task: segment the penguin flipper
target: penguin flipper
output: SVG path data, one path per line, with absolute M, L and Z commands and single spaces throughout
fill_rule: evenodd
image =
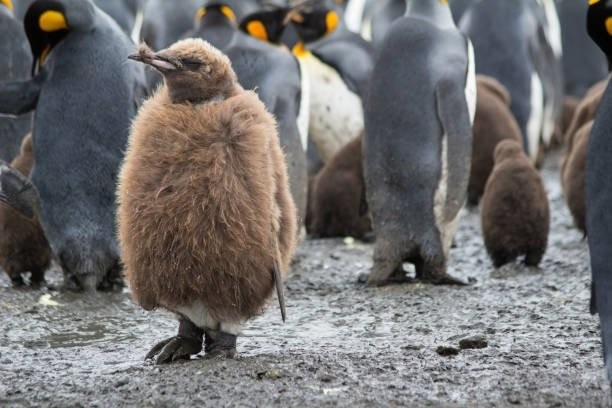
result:
M 46 79 L 47 75 L 47 71 L 42 69 L 35 77 L 27 80 L 6 82 L 0 83 L 0 115 L 21 115 L 30 112 L 36 108 L 42 85 Z
M 8 205 L 25 217 L 32 220 L 36 218 L 39 206 L 39 200 L 38 191 L 29 179 L 28 179 L 6 162 L 0 160 L 0 201 Z
M 463 87 L 449 79 L 442 79 L 436 86 L 436 101 L 438 117 L 446 137 L 446 161 L 448 170 L 446 188 L 445 221 L 452 221 L 461 208 L 466 196 L 468 180 L 471 164 L 472 138 L 472 131 L 469 114 Z

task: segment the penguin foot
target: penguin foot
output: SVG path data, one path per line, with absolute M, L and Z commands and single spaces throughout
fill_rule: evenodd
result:
M 23 279 L 21 275 L 19 274 L 15 276 L 11 276 L 11 280 L 13 287 L 23 287 L 25 284 Z
M 31 286 L 36 288 L 44 286 L 46 284 L 44 270 L 34 270 L 36 271 L 31 271 L 30 284 Z
M 205 332 L 205 358 L 208 359 L 219 358 L 223 359 L 228 358 L 234 358 L 236 351 L 236 346 L 237 336 L 220 331 L 210 332 Z
M 202 349 L 203 334 L 203 330 L 194 325 L 191 321 L 184 319 L 180 320 L 178 335 L 164 340 L 156 344 L 149 352 L 144 359 L 147 360 L 152 359 L 157 356 L 155 364 L 165 364 L 181 360 L 189 360 L 191 355 L 199 353 Z
M 455 278 L 445 273 L 441 274 L 426 274 L 421 277 L 417 276 L 416 278 L 410 277 L 401 266 L 395 269 L 386 279 L 377 279 L 375 275 L 370 275 L 366 285 L 377 287 L 394 284 L 404 284 L 425 283 L 437 285 L 455 285 L 466 286 L 471 283 Z M 362 278 L 360 276 L 360 282 L 362 282 Z
M 469 283 L 457 278 L 455 278 L 445 273 L 443 274 L 437 274 L 427 275 L 421 278 L 421 282 L 437 285 L 455 285 L 466 286 L 471 284 Z
M 372 272 L 367 279 L 367 285 L 373 287 L 377 287 L 394 284 L 414 283 L 419 281 L 411 277 L 407 274 L 402 265 L 398 265 L 388 276 L 384 277 L 379 274 Z M 360 282 L 361 282 L 363 278 L 360 278 Z

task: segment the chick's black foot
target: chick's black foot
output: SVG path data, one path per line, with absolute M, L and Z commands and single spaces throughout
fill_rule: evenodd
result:
M 216 358 L 234 358 L 236 351 L 236 346 L 237 336 L 220 331 L 206 331 L 205 336 L 205 351 L 206 353 L 205 358 L 209 359 Z
M 145 361 L 156 357 L 155 364 L 165 364 L 181 360 L 189 360 L 191 355 L 197 354 L 202 350 L 203 330 L 196 326 L 190 321 L 186 319 L 181 319 L 179 326 L 178 335 L 159 342 L 152 348 L 146 356 Z
M 451 285 L 466 286 L 470 285 L 470 282 L 466 282 L 458 278 L 456 278 L 448 274 L 445 273 L 441 274 L 436 274 L 426 275 L 420 279 L 422 282 L 431 284 L 436 285 Z

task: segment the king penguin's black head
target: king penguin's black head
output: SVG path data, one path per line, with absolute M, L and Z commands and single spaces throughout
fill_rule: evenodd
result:
M 589 0 L 589 6 L 587 14 L 587 30 L 590 37 L 599 47 L 604 53 L 608 60 L 609 69 L 612 69 L 612 0 Z
M 240 24 L 240 29 L 246 33 L 260 40 L 274 44 L 279 44 L 284 31 L 288 23 L 288 17 L 291 12 L 291 8 L 279 7 L 269 10 L 263 10 L 250 14 L 243 19 Z
M 315 7 L 310 10 L 300 12 L 292 17 L 292 21 L 300 38 L 304 43 L 308 43 L 316 41 L 330 34 L 339 26 L 340 18 L 337 12 L 331 9 L 324 7 Z
M 226 4 L 222 3 L 211 3 L 205 6 L 198 9 L 196 16 L 196 21 L 199 22 L 205 19 L 211 20 L 217 20 L 217 19 L 230 21 L 233 24 L 235 24 L 237 19 L 233 8 Z
M 24 18 L 24 27 L 29 41 L 33 56 L 32 75 L 44 63 L 52 49 L 66 37 L 70 32 L 88 29 L 93 25 L 94 15 L 94 7 L 90 0 L 38 0 L 30 5 Z

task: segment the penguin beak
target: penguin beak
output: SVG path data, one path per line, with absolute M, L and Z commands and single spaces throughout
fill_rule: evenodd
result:
M 144 63 L 151 66 L 161 72 L 163 74 L 177 69 L 181 66 L 178 63 L 173 61 L 172 59 L 160 54 L 160 53 L 155 54 L 146 44 L 142 44 L 139 48 L 138 52 L 134 54 L 128 56 L 127 58 L 132 60 Z
M 133 60 L 139 62 L 144 62 L 144 61 L 143 57 L 139 54 L 132 54 L 127 56 L 128 59 Z
M 137 54 L 128 56 L 129 60 L 130 59 L 144 63 L 149 65 L 163 73 L 175 70 L 178 68 L 177 65 L 167 58 L 159 55 L 155 55 L 149 58 L 147 58 Z
M 304 18 L 302 14 L 299 12 L 295 10 L 291 10 L 287 15 L 287 22 L 284 21 L 283 24 L 286 25 L 291 21 L 298 24 L 302 24 L 304 22 Z

